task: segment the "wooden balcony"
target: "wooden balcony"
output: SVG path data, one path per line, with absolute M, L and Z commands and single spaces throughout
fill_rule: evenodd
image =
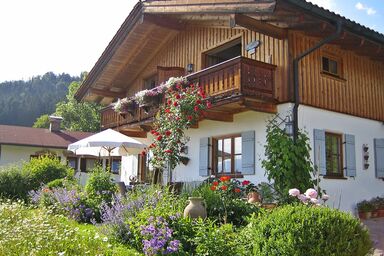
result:
M 204 90 L 209 97 L 213 107 L 207 117 L 212 117 L 213 120 L 219 120 L 218 117 L 223 115 L 218 112 L 223 111 L 232 114 L 251 109 L 266 112 L 275 112 L 276 110 L 274 95 L 274 71 L 277 66 L 242 57 L 237 57 L 232 59 L 207 68 L 187 76 L 188 80 L 199 84 Z M 127 115 L 124 117 L 115 112 L 110 106 L 101 111 L 101 129 L 114 128 L 118 127 L 123 130 L 135 132 L 146 132 L 143 128 L 151 124 L 158 109 L 152 109 L 148 114 L 142 109 L 137 109 L 133 115 Z M 226 117 L 223 121 L 232 120 Z

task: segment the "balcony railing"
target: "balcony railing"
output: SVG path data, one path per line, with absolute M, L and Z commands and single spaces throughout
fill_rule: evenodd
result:
M 230 60 L 220 63 L 187 76 L 188 80 L 198 84 L 203 87 L 206 94 L 216 102 L 224 98 L 229 98 L 235 96 L 240 96 L 269 101 L 274 99 L 274 71 L 277 66 L 238 56 Z M 157 110 L 153 108 L 148 114 L 142 109 L 137 109 L 133 115 L 127 114 L 126 116 L 122 116 L 115 112 L 110 106 L 101 110 L 101 117 L 102 129 L 111 128 L 124 125 L 133 126 L 136 124 L 142 124 L 146 122 L 150 122 L 153 118 Z

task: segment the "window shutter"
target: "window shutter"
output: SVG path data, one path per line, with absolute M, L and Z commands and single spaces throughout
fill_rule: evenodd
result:
M 323 130 L 314 129 L 314 162 L 318 169 L 320 175 L 326 175 L 326 157 L 325 138 L 325 131 Z
M 242 174 L 250 175 L 251 174 L 255 174 L 255 131 L 246 131 L 241 134 L 242 138 Z
M 384 139 L 374 139 L 374 148 L 375 154 L 374 152 L 375 158 L 375 166 L 376 178 L 384 178 Z
M 353 135 L 346 134 L 344 135 L 345 145 L 345 162 L 346 168 L 345 166 L 346 172 L 346 176 L 353 177 L 357 176 L 356 175 L 356 162 L 355 143 L 355 136 Z
M 210 143 L 210 138 L 206 137 L 200 139 L 200 143 L 199 160 L 199 175 L 202 176 L 209 176 L 209 170 L 210 164 L 209 157 L 210 149 L 209 151 Z

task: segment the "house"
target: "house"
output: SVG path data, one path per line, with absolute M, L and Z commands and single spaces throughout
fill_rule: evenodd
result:
M 213 106 L 196 128 L 188 130 L 187 134 L 191 139 L 188 145 L 189 163 L 176 168 L 173 178 L 177 181 L 189 181 L 202 180 L 209 176 L 226 174 L 251 180 L 256 183 L 266 180 L 260 159 L 264 157 L 267 121 L 277 114 L 283 120 L 293 120 L 293 138 L 297 136 L 298 129 L 304 129 L 309 135 L 312 147 L 311 158 L 318 168 L 322 187 L 332 196 L 328 205 L 352 212 L 358 201 L 384 194 L 384 35 L 304 0 L 205 0 L 150 0 L 138 2 L 99 59 L 76 94 L 78 100 L 93 101 L 107 105 L 102 111 L 102 129 L 113 128 L 131 136 L 151 140 L 150 129 L 156 110 L 148 111 L 141 109 L 130 115 L 124 117 L 114 112 L 109 104 L 120 98 L 131 96 L 140 90 L 152 88 L 171 77 L 182 76 L 199 83 L 212 100 Z M 140 179 L 144 180 L 149 176 L 144 160 L 139 157 L 126 161 L 132 165 Z
M 0 125 L 0 166 L 3 166 L 11 164 L 19 164 L 23 161 L 29 161 L 31 158 L 38 157 L 42 155 L 51 155 L 59 158 L 61 162 L 66 163 L 74 169 L 85 172 L 87 169 L 92 168 L 97 160 L 96 157 L 87 156 L 79 157 L 66 150 L 69 144 L 92 135 L 93 133 L 88 132 L 66 131 L 60 130 L 61 117 L 50 116 L 50 128 L 48 129 L 26 127 L 18 126 Z

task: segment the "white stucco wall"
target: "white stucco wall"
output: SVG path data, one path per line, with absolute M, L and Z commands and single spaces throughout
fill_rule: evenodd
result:
M 346 180 L 330 179 L 321 179 L 320 186 L 323 189 L 331 196 L 328 205 L 336 208 L 340 205 L 340 209 L 342 210 L 355 212 L 356 203 L 364 199 L 369 199 L 376 196 L 384 196 L 384 181 L 375 177 L 374 152 L 374 146 L 373 144 L 374 138 L 384 138 L 384 125 L 382 122 L 365 119 L 343 114 L 319 109 L 306 106 L 300 106 L 299 111 L 299 126 L 307 131 L 311 140 L 311 145 L 313 148 L 313 129 L 323 129 L 330 132 L 355 135 L 356 165 L 357 169 L 355 178 L 348 177 Z M 363 170 L 363 144 L 368 144 L 369 148 L 368 152 L 370 156 L 368 161 L 370 165 L 367 170 Z M 314 155 L 312 151 L 312 160 L 314 159 Z
M 54 152 L 60 157 L 62 162 L 66 161 L 65 155 L 64 157 L 63 152 L 64 149 L 45 148 L 39 147 L 20 146 L 12 145 L 1 145 L 0 166 L 3 166 L 11 164 L 20 164 L 24 161 L 28 161 L 30 160 L 30 156 L 35 154 L 35 153 L 39 151 L 48 150 L 52 152 Z
M 356 203 L 364 199 L 369 199 L 375 196 L 384 196 L 384 182 L 380 179 L 375 178 L 374 161 L 374 155 L 373 138 L 384 138 L 384 126 L 382 122 L 375 121 L 329 111 L 314 108 L 306 106 L 300 106 L 299 111 L 299 127 L 303 129 L 307 132 L 310 139 L 310 144 L 313 148 L 313 129 L 322 129 L 337 133 L 355 135 L 356 158 L 357 174 L 356 178 L 349 178 L 341 180 L 331 179 L 321 179 L 320 187 L 325 190 L 332 198 L 327 202 L 330 207 L 338 208 L 345 211 L 355 212 Z M 266 135 L 266 120 L 271 118 L 273 115 L 251 111 L 234 115 L 234 122 L 230 123 L 205 120 L 199 123 L 199 128 L 187 130 L 187 134 L 191 139 L 188 145 L 188 157 L 191 159 L 187 166 L 181 165 L 175 169 L 174 176 L 174 181 L 193 181 L 202 180 L 207 177 L 199 177 L 199 142 L 200 138 L 244 132 L 244 131 L 255 130 L 256 136 L 256 175 L 246 175 L 243 177 L 257 184 L 268 179 L 264 176 L 265 172 L 261 166 L 261 161 L 264 157 L 264 147 Z M 363 170 L 362 144 L 368 144 L 370 157 L 369 160 L 370 165 L 367 170 Z M 292 108 L 292 104 L 283 104 L 277 107 L 283 118 Z M 311 155 L 313 161 L 314 155 L 312 150 Z

